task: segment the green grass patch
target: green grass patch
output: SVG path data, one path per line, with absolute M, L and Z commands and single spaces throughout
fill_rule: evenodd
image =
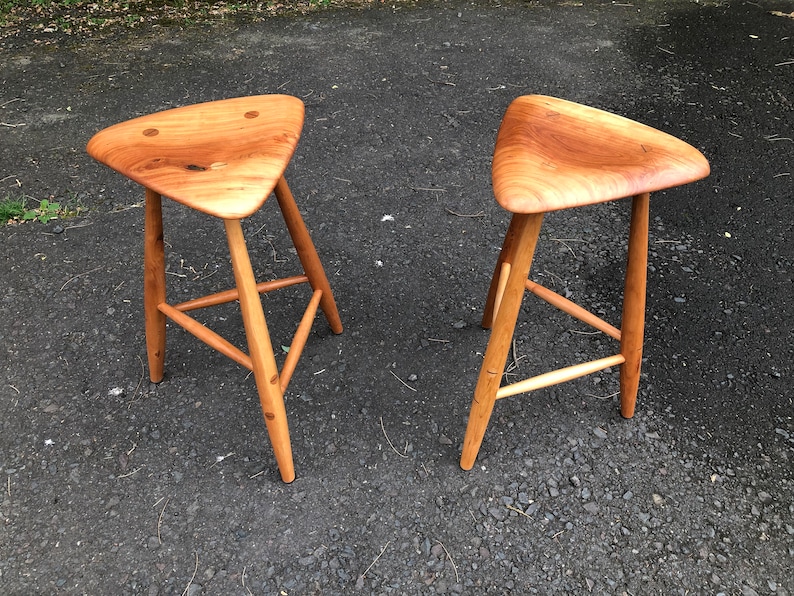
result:
M 26 199 L 22 198 L 16 198 L 7 196 L 0 201 L 0 221 L 6 223 L 16 221 L 21 219 L 25 212 Z
M 73 217 L 78 216 L 88 210 L 75 195 L 71 194 L 65 201 L 56 202 L 50 199 L 37 200 L 27 196 L 16 196 L 6 195 L 0 202 L 0 221 L 4 224 L 10 224 L 28 222 L 34 222 L 47 223 L 54 219 Z

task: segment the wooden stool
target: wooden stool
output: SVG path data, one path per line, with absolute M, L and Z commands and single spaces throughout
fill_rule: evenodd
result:
M 281 95 L 265 95 L 205 103 L 159 112 L 114 125 L 96 134 L 89 142 L 86 150 L 94 158 L 145 187 L 144 296 L 147 349 L 151 380 L 156 383 L 163 379 L 166 316 L 215 349 L 253 371 L 268 432 L 283 482 L 291 482 L 295 476 L 283 395 L 309 335 L 318 306 L 323 311 L 334 333 L 342 333 L 342 325 L 327 277 L 283 174 L 297 146 L 304 118 L 304 104 L 297 98 Z M 161 194 L 187 206 L 224 220 L 235 280 L 237 288 L 173 305 L 166 303 L 165 272 Z M 259 283 L 255 280 L 240 221 L 258 210 L 273 191 L 304 271 L 301 275 Z M 259 294 L 301 283 L 309 283 L 314 293 L 297 329 L 280 374 L 277 367 Z M 248 355 L 185 313 L 191 310 L 229 302 L 239 299 L 249 351 Z
M 482 322 L 483 328 L 493 328 L 473 398 L 460 464 L 463 469 L 472 469 L 496 400 L 564 382 L 620 364 L 620 391 L 621 413 L 626 419 L 633 416 L 639 382 L 643 340 L 648 240 L 649 193 L 698 180 L 709 174 L 709 163 L 695 148 L 669 135 L 630 120 L 600 110 L 545 96 L 522 96 L 513 101 L 506 112 L 497 137 L 492 170 L 494 192 L 498 203 L 513 214 L 492 279 Z M 621 329 L 616 328 L 558 294 L 527 279 L 543 217 L 548 212 L 609 201 L 633 196 Z M 500 387 L 510 346 L 525 290 L 619 341 L 621 351 L 614 356 L 574 365 Z

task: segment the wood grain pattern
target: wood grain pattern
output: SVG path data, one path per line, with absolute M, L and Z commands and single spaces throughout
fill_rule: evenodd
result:
M 498 309 L 494 308 L 495 319 L 492 331 L 480 371 L 472 402 L 463 445 L 460 466 L 465 470 L 471 469 L 474 464 L 493 410 L 497 392 L 501 382 L 516 323 L 525 291 L 525 285 L 530 269 L 543 218 L 542 214 L 519 214 L 514 216 L 510 228 L 516 235 L 506 244 L 508 253 L 499 256 L 501 262 L 510 264 L 508 276 Z
M 493 410 L 495 400 L 561 383 L 613 366 L 620 366 L 621 414 L 629 419 L 634 413 L 641 368 L 645 310 L 650 192 L 691 182 L 709 174 L 709 164 L 698 151 L 682 141 L 638 123 L 595 109 L 546 96 L 526 96 L 516 99 L 507 110 L 497 138 L 492 174 L 496 200 L 513 215 L 492 277 L 483 318 L 483 328 L 493 327 L 474 393 L 459 465 L 466 471 L 473 467 Z M 567 299 L 527 279 L 545 211 L 552 211 L 629 197 L 633 197 L 621 329 L 616 328 Z M 620 341 L 621 349 L 619 354 L 558 369 L 500 388 L 506 362 L 525 288 L 552 305 Z
M 236 284 L 239 294 L 239 300 L 251 362 L 268 433 L 282 480 L 286 483 L 292 482 L 295 477 L 294 465 L 285 405 L 279 379 L 279 374 L 259 294 L 241 226 L 240 220 L 224 220 Z
M 261 207 L 284 172 L 298 143 L 304 119 L 304 105 L 298 98 L 284 95 L 264 95 L 230 99 L 193 105 L 155 113 L 114 125 L 99 132 L 88 142 L 87 151 L 91 156 L 131 179 L 154 191 L 195 209 L 225 219 L 237 219 L 247 217 Z
M 166 343 L 166 317 L 159 309 L 159 305 L 165 302 L 166 296 L 165 261 L 161 195 L 146 188 L 145 197 L 144 269 L 144 305 L 147 352 L 151 382 L 158 383 L 163 379 Z
M 492 170 L 494 191 L 497 200 L 502 207 L 514 213 L 541 213 L 624 198 L 668 188 L 695 181 L 709 175 L 709 164 L 699 151 L 677 138 L 639 123 L 601 110 L 546 96 L 530 95 L 515 99 L 506 112 L 497 137 Z
M 633 418 L 639 385 L 643 350 L 648 258 L 649 220 L 649 210 L 650 196 L 648 192 L 634 197 L 632 204 L 632 210 L 624 291 L 621 330 L 621 353 L 626 359 L 620 370 L 620 400 L 621 414 L 626 418 Z

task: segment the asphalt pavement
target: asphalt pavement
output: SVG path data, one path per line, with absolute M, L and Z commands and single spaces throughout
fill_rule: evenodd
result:
M 794 2 L 445 2 L 345 11 L 177 29 L 154 27 L 78 40 L 37 32 L 0 40 L 0 196 L 46 199 L 81 210 L 75 217 L 2 226 L 0 436 L 0 594 L 720 594 L 790 594 L 794 589 L 794 413 L 792 379 L 792 183 L 794 147 Z M 142 191 L 86 155 L 84 145 L 97 130 L 131 117 L 195 102 L 259 93 L 291 93 L 306 103 L 306 123 L 288 178 L 334 288 L 346 332 L 336 337 L 319 317 L 286 397 L 298 479 L 286 486 L 278 479 L 252 377 L 176 328 L 169 328 L 165 381 L 156 386 L 147 382 L 142 305 Z M 708 179 L 652 196 L 646 346 L 636 417 L 624 421 L 617 410 L 617 370 L 498 402 L 477 463 L 468 473 L 457 466 L 468 408 L 488 335 L 478 324 L 507 217 L 490 194 L 490 158 L 500 118 L 513 97 L 531 93 L 553 95 L 619 113 L 680 137 L 703 152 L 713 168 Z M 629 205 L 626 201 L 548 216 L 533 274 L 609 320 L 618 317 Z M 221 223 L 167 202 L 165 210 L 169 295 L 186 297 L 226 288 L 232 282 Z M 515 338 L 516 376 L 608 352 L 610 342 L 527 298 Z M 269 204 L 244 227 L 261 278 L 291 273 L 297 264 L 274 209 Z M 297 289 L 264 300 L 274 345 L 287 345 L 305 296 Z M 233 304 L 202 319 L 240 345 L 245 340 Z

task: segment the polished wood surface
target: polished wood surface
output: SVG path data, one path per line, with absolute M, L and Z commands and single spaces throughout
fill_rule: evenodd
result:
M 249 216 L 262 206 L 283 174 L 296 148 L 303 124 L 304 106 L 298 98 L 284 95 L 264 95 L 230 99 L 181 107 L 136 118 L 107 128 L 96 134 L 88 143 L 87 150 L 91 156 L 131 179 L 156 192 L 205 213 L 226 219 L 237 219 Z
M 151 381 L 160 382 L 163 378 L 166 341 L 166 317 L 172 320 L 199 339 L 254 373 L 262 410 L 282 480 L 291 483 L 295 474 L 283 394 L 294 372 L 307 341 L 318 309 L 322 309 L 333 332 L 342 333 L 342 324 L 326 274 L 283 174 L 298 142 L 305 112 L 301 100 L 280 94 L 224 100 L 165 111 L 112 126 L 95 135 L 86 147 L 90 155 L 145 187 L 144 298 L 147 349 Z M 171 305 L 166 302 L 162 196 L 224 220 L 236 288 Z M 260 207 L 273 192 L 304 271 L 298 275 L 256 283 L 240 221 Z M 303 283 L 312 286 L 312 296 L 301 318 L 282 369 L 279 373 L 259 294 Z M 247 354 L 192 317 L 186 312 L 233 301 L 239 300 L 248 348 Z
M 625 278 L 620 345 L 620 350 L 625 359 L 620 371 L 620 402 L 621 414 L 626 418 L 633 418 L 639 383 L 643 348 L 648 258 L 649 218 L 650 195 L 645 193 L 634 197 L 632 204 L 627 261 Z
M 647 126 L 604 111 L 563 100 L 539 95 L 517 97 L 508 107 L 498 134 L 492 168 L 494 193 L 499 204 L 512 213 L 541 213 L 624 198 L 685 184 L 709 175 L 709 164 L 700 152 L 683 141 Z
M 166 292 L 164 244 L 162 216 L 162 200 L 160 195 L 146 188 L 145 196 L 144 249 L 144 301 L 145 329 L 150 380 L 157 384 L 163 379 L 166 341 L 166 316 L 157 308 L 166 300 Z
M 326 274 L 290 189 L 283 176 L 278 182 L 275 188 L 275 195 L 289 233 L 297 252 L 299 259 L 311 286 L 314 291 L 320 290 L 322 292 L 319 304 L 333 332 L 339 335 L 343 330 L 341 321 Z
M 578 104 L 542 96 L 527 96 L 516 99 L 508 108 L 497 138 L 492 173 L 496 201 L 513 214 L 491 281 L 482 322 L 483 328 L 493 327 L 473 396 L 460 462 L 462 469 L 470 469 L 477 458 L 496 400 L 558 384 L 614 366 L 620 366 L 620 414 L 629 419 L 634 413 L 641 368 L 645 312 L 650 192 L 697 180 L 709 174 L 709 164 L 697 150 L 680 140 L 630 120 Z M 544 212 L 624 198 L 633 196 L 621 326 L 620 330 L 564 297 L 527 279 Z M 501 387 L 505 367 L 525 290 L 619 341 L 621 350 L 615 355 L 568 366 Z
M 512 234 L 506 242 L 499 260 L 510 264 L 509 271 L 498 309 L 494 308 L 495 318 L 493 328 L 475 389 L 465 435 L 460 465 L 463 469 L 468 470 L 473 466 L 493 410 L 496 394 L 500 386 L 518 316 L 525 291 L 525 284 L 530 268 L 543 218 L 543 214 L 515 214 L 509 228 Z M 502 270 L 501 266 L 494 276 L 497 280 L 491 287 L 498 287 L 498 278 Z
M 239 220 L 224 220 L 236 285 L 239 293 L 239 300 L 250 356 L 263 414 L 282 480 L 288 483 L 294 481 L 295 475 L 285 405 L 279 379 L 279 374 L 253 271 Z

